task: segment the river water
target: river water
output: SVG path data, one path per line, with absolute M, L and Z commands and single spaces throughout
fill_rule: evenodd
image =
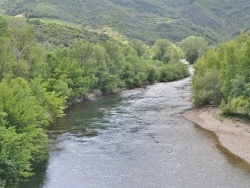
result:
M 200 128 L 182 117 L 182 112 L 192 107 L 188 99 L 189 93 L 188 86 L 190 82 L 190 77 L 179 81 L 167 83 L 159 83 L 142 88 L 123 91 L 116 94 L 95 99 L 70 107 L 65 117 L 59 119 L 49 130 L 50 144 L 49 160 L 38 169 L 38 174 L 22 187 L 28 188 L 133 188 L 191 188 L 195 187 L 208 188 L 246 188 L 250 187 L 250 171 L 245 163 L 219 146 L 215 136 L 211 133 Z

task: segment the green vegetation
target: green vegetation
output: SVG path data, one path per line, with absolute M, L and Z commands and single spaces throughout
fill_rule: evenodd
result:
M 182 40 L 180 44 L 181 49 L 184 51 L 186 59 L 190 64 L 192 64 L 200 57 L 209 49 L 208 44 L 204 38 L 203 37 L 191 36 Z
M 120 33 L 129 39 L 137 39 L 153 44 L 156 39 L 163 38 L 169 38 L 171 41 L 178 42 L 189 36 L 201 36 L 207 39 L 208 43 L 215 43 L 231 39 L 235 36 L 249 29 L 250 22 L 249 15 L 250 3 L 246 0 L 241 0 L 237 3 L 233 0 L 191 0 L 187 1 L 179 0 L 159 0 L 155 1 L 151 0 L 94 0 L 90 1 L 76 0 L 48 0 L 44 1 L 30 0 L 15 0 L 9 1 L 5 0 L 1 2 L 0 11 L 13 16 L 23 14 L 29 18 L 49 18 L 67 21 L 79 24 L 87 28 L 102 30 L 104 28 L 112 28 Z
M 51 48 L 55 48 L 57 46 L 66 47 L 70 46 L 73 42 L 81 39 L 86 40 L 90 42 L 97 43 L 103 43 L 110 39 L 111 38 L 107 35 L 105 33 L 86 29 L 79 25 L 67 22 L 55 20 L 47 19 L 33 19 L 17 18 L 9 16 L 4 15 L 3 17 L 6 19 L 11 28 L 14 27 L 23 27 L 26 25 L 30 25 L 34 33 L 33 35 L 36 37 L 36 41 L 43 44 L 47 47 Z
M 194 66 L 195 68 L 195 74 L 193 80 L 193 86 L 194 102 L 195 106 L 201 106 L 209 104 L 219 105 L 223 113 L 229 115 L 238 115 L 243 116 L 250 117 L 250 98 L 249 94 L 250 88 L 250 72 L 248 68 L 250 65 L 250 34 L 246 34 L 236 38 L 235 40 L 227 43 L 219 45 L 215 50 L 211 50 L 204 54 L 197 62 Z
M 32 175 L 32 170 L 35 165 L 47 158 L 47 147 L 48 139 L 46 133 L 46 127 L 57 117 L 63 116 L 63 111 L 66 107 L 66 105 L 85 100 L 89 93 L 100 94 L 106 94 L 115 92 L 122 88 L 131 88 L 138 87 L 158 81 L 170 81 L 182 78 L 188 76 L 187 66 L 179 62 L 183 54 L 179 48 L 168 40 L 162 39 L 157 40 L 152 48 L 137 39 L 127 43 L 120 42 L 108 37 L 103 38 L 98 36 L 107 36 L 105 35 L 96 35 L 96 42 L 89 41 L 81 39 L 75 40 L 75 32 L 81 33 L 80 29 L 62 26 L 57 23 L 50 23 L 37 20 L 30 20 L 27 22 L 23 19 L 8 19 L 9 25 L 4 18 L 0 17 L 0 119 L 0 188 L 12 188 L 17 187 L 20 182 Z M 53 33 L 60 34 L 60 31 L 68 36 L 72 36 L 66 46 L 60 42 L 53 42 L 58 37 L 53 37 Z M 43 34 L 49 37 L 52 43 L 48 43 L 37 36 Z M 55 31 L 50 25 L 51 24 L 60 30 Z M 37 31 L 38 35 L 33 31 Z
M 110 39 L 110 37 L 102 33 L 98 33 L 94 31 L 90 31 L 80 26 L 67 23 L 63 23 L 56 21 L 46 20 L 32 19 L 26 21 L 31 25 L 33 25 L 37 33 L 37 42 L 42 43 L 46 43 L 46 45 L 63 46 L 67 47 L 71 45 L 74 41 L 81 39 L 87 40 L 87 41 L 96 43 L 100 42 L 101 43 L 105 42 Z
M 214 50 L 208 50 L 208 45 L 228 40 L 241 33 L 245 33 L 249 29 L 250 21 L 248 14 L 250 6 L 247 0 L 241 0 L 237 3 L 232 0 L 192 0 L 184 2 L 183 0 L 154 1 L 150 0 L 94 0 L 90 1 L 74 0 L 14 0 L 10 1 L 2 0 L 0 4 L 0 14 L 18 15 L 18 18 L 8 16 L 0 17 L 0 144 L 0 188 L 14 188 L 32 174 L 34 166 L 47 158 L 47 149 L 48 139 L 46 133 L 47 126 L 52 123 L 55 118 L 63 116 L 63 112 L 67 105 L 85 100 L 90 92 L 97 95 L 113 93 L 123 88 L 132 88 L 139 87 L 159 81 L 172 81 L 188 76 L 187 66 L 179 62 L 185 56 L 191 63 L 195 63 L 195 74 L 193 80 L 193 95 L 195 107 L 210 104 L 219 105 L 224 114 L 250 116 L 250 102 L 249 98 L 250 84 L 250 72 L 247 68 L 250 62 L 250 39 L 249 34 L 245 34 L 226 44 L 221 44 Z M 180 48 L 170 41 L 180 42 Z

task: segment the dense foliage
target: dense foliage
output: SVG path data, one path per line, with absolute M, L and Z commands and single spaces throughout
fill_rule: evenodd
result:
M 181 41 L 180 46 L 183 51 L 184 51 L 186 60 L 191 64 L 192 64 L 200 57 L 209 49 L 207 41 L 202 37 L 198 36 L 189 36 Z
M 56 46 L 63 46 L 67 47 L 71 45 L 74 41 L 81 39 L 87 40 L 87 41 L 96 43 L 98 42 L 102 43 L 107 41 L 110 37 L 102 33 L 99 33 L 85 29 L 84 28 L 77 25 L 69 24 L 61 23 L 63 22 L 50 21 L 35 19 L 31 20 L 27 20 L 28 24 L 34 25 L 34 29 L 36 30 L 37 34 L 36 39 L 37 37 L 37 42 L 41 43 L 52 44 Z M 15 22 L 17 21 L 12 20 Z
M 58 46 L 53 49 L 37 39 L 33 26 L 24 22 L 15 22 L 11 21 L 8 26 L 6 20 L 0 17 L 0 112 L 0 188 L 6 187 L 10 188 L 15 187 L 26 178 L 32 175 L 32 167 L 47 158 L 47 142 L 46 127 L 52 122 L 55 117 L 61 117 L 67 104 L 81 101 L 85 99 L 89 93 L 100 94 L 112 93 L 122 88 L 131 88 L 138 87 L 158 81 L 171 81 L 188 76 L 187 66 L 179 62 L 182 55 L 181 50 L 168 40 L 162 39 L 158 40 L 152 48 L 140 41 L 136 40 L 130 42 L 126 45 L 112 39 L 100 41 L 102 43 L 94 43 L 84 40 L 72 40 L 68 47 Z
M 247 0 L 240 0 L 236 5 L 234 0 L 192 0 L 188 1 L 178 0 L 159 1 L 145 0 L 94 0 L 90 1 L 76 0 L 48 0 L 44 1 L 32 0 L 1 0 L 0 5 L 0 13 L 15 15 L 21 14 L 31 19 L 8 19 L 8 23 L 0 16 L 0 142 L 0 188 L 14 188 L 27 177 L 31 176 L 34 165 L 46 159 L 48 139 L 46 133 L 46 127 L 57 117 L 63 116 L 63 111 L 69 104 L 85 100 L 90 92 L 97 95 L 112 93 L 122 88 L 131 88 L 138 87 L 158 81 L 171 81 L 188 76 L 187 66 L 179 62 L 184 54 L 191 63 L 195 62 L 198 57 L 202 56 L 195 64 L 195 74 L 193 80 L 194 102 L 196 106 L 211 104 L 219 105 L 225 114 L 238 114 L 250 116 L 250 102 L 249 98 L 250 84 L 250 73 L 247 68 L 250 62 L 250 39 L 249 35 L 244 35 L 229 43 L 220 45 L 216 50 L 207 51 L 207 42 L 214 43 L 226 40 L 249 29 L 250 20 L 248 16 L 250 5 Z M 182 50 L 168 40 L 159 38 L 169 38 L 180 43 Z M 58 20 L 68 21 L 67 24 Z M 148 46 L 144 42 L 153 46 Z
M 29 18 L 50 18 L 62 20 L 80 24 L 87 28 L 101 29 L 106 26 L 111 27 L 118 31 L 130 39 L 138 39 L 152 43 L 159 38 L 169 38 L 173 41 L 180 41 L 185 38 L 192 35 L 205 37 L 210 43 L 224 41 L 232 38 L 232 37 L 249 29 L 250 21 L 249 16 L 250 4 L 248 0 L 240 0 L 235 3 L 235 0 L 191 0 L 187 1 L 179 0 L 159 0 L 155 1 L 151 0 L 94 0 L 90 1 L 78 0 L 48 0 L 44 1 L 30 0 L 2 0 L 0 9 L 6 13 L 12 15 L 24 14 Z
M 249 94 L 250 88 L 250 70 L 248 69 L 250 65 L 250 36 L 246 34 L 236 38 L 235 40 L 228 43 L 219 45 L 216 50 L 209 51 L 202 56 L 197 62 L 194 66 L 195 68 L 195 74 L 193 80 L 194 102 L 196 106 L 200 106 L 208 104 L 212 104 L 219 105 L 221 109 L 224 114 L 237 115 L 242 115 L 250 117 L 250 98 Z

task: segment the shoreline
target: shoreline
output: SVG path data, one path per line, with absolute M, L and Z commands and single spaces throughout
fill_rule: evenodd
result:
M 193 109 L 186 111 L 183 115 L 186 119 L 195 123 L 201 127 L 205 129 L 214 133 L 217 137 L 219 144 L 233 154 L 239 157 L 245 161 L 250 165 L 250 123 L 239 120 L 222 117 L 218 108 L 210 107 L 198 109 Z

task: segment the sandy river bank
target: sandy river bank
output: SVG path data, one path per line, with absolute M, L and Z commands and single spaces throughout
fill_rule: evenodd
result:
M 203 128 L 207 130 L 211 131 L 215 133 L 221 145 L 234 154 L 245 160 L 250 165 L 250 124 L 246 122 L 241 121 L 228 118 L 220 117 L 220 113 L 218 108 L 210 108 L 195 109 L 184 112 L 184 117 L 189 120 L 197 124 Z

